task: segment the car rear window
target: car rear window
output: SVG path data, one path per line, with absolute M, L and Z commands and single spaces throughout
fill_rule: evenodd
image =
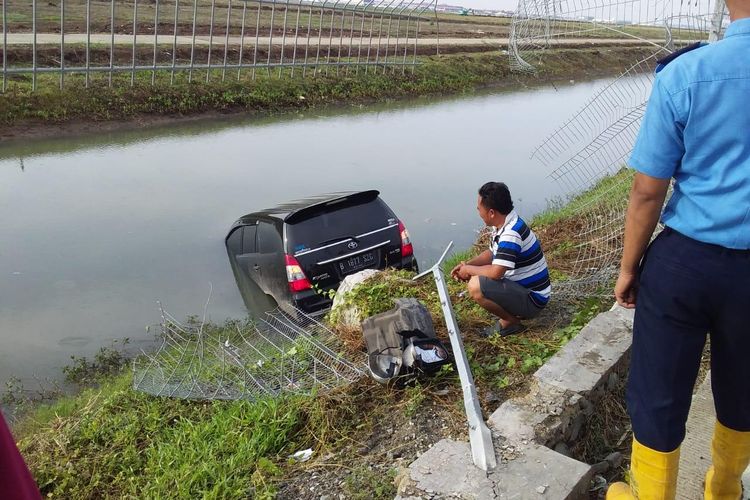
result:
M 287 236 L 290 250 L 296 252 L 320 246 L 344 238 L 353 237 L 397 223 L 394 214 L 379 197 L 369 202 L 356 204 L 344 203 L 329 206 L 305 219 L 288 225 L 287 230 Z

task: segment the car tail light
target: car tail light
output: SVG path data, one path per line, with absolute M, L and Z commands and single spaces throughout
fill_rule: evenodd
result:
M 400 220 L 398 225 L 401 238 L 401 256 L 404 257 L 413 255 L 413 246 L 410 240 L 408 231 L 404 225 Z
M 285 255 L 285 259 L 287 278 L 289 287 L 292 292 L 299 292 L 313 288 L 312 287 L 298 262 L 293 256 Z

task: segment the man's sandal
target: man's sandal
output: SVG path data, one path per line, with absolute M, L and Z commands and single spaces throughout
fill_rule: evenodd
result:
M 500 322 L 498 322 L 486 328 L 481 332 L 481 336 L 486 338 L 494 335 L 498 335 L 501 337 L 506 337 L 515 334 L 521 333 L 526 330 L 526 326 L 519 322 L 512 324 L 505 328 L 502 328 Z

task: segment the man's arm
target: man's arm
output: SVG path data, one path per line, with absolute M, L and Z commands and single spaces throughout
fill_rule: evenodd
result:
M 640 173 L 636 173 L 632 187 L 626 217 L 624 239 L 624 246 L 620 272 L 615 289 L 615 295 L 618 303 L 624 307 L 629 308 L 635 307 L 638 284 L 637 279 L 638 266 L 658 222 L 669 185 L 670 179 L 662 179 L 653 177 Z
M 466 265 L 477 266 L 481 266 L 490 264 L 492 260 L 492 255 L 491 250 L 487 249 L 477 256 L 464 263 Z
M 462 268 L 467 265 L 486 265 L 491 263 L 492 259 L 492 254 L 490 250 L 486 250 L 479 255 L 469 260 L 468 262 L 462 261 L 454 267 L 451 271 L 451 276 L 455 279 L 465 281 L 470 277 L 461 272 Z
M 468 279 L 472 276 L 484 276 L 494 280 L 498 280 L 503 277 L 508 268 L 500 265 L 493 264 L 489 263 L 482 265 L 475 265 L 467 264 L 462 267 L 460 272 Z
M 473 276 L 485 276 L 492 279 L 499 279 L 504 275 L 508 268 L 498 265 L 492 265 L 493 255 L 490 250 L 486 250 L 479 255 L 466 262 L 461 262 L 452 270 L 451 274 L 453 277 L 462 281 L 467 281 Z

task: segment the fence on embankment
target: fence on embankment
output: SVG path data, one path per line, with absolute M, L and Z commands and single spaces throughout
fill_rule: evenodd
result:
M 31 85 L 35 91 L 40 84 L 68 85 L 77 84 L 88 86 L 94 81 L 132 85 L 141 78 L 151 82 L 203 81 L 281 76 L 306 77 L 332 73 L 405 72 L 419 64 L 417 54 L 421 47 L 419 30 L 426 24 L 437 25 L 436 0 L 129 0 L 2 0 L 2 91 L 13 81 Z M 437 50 L 437 38 L 433 36 L 425 50 Z

